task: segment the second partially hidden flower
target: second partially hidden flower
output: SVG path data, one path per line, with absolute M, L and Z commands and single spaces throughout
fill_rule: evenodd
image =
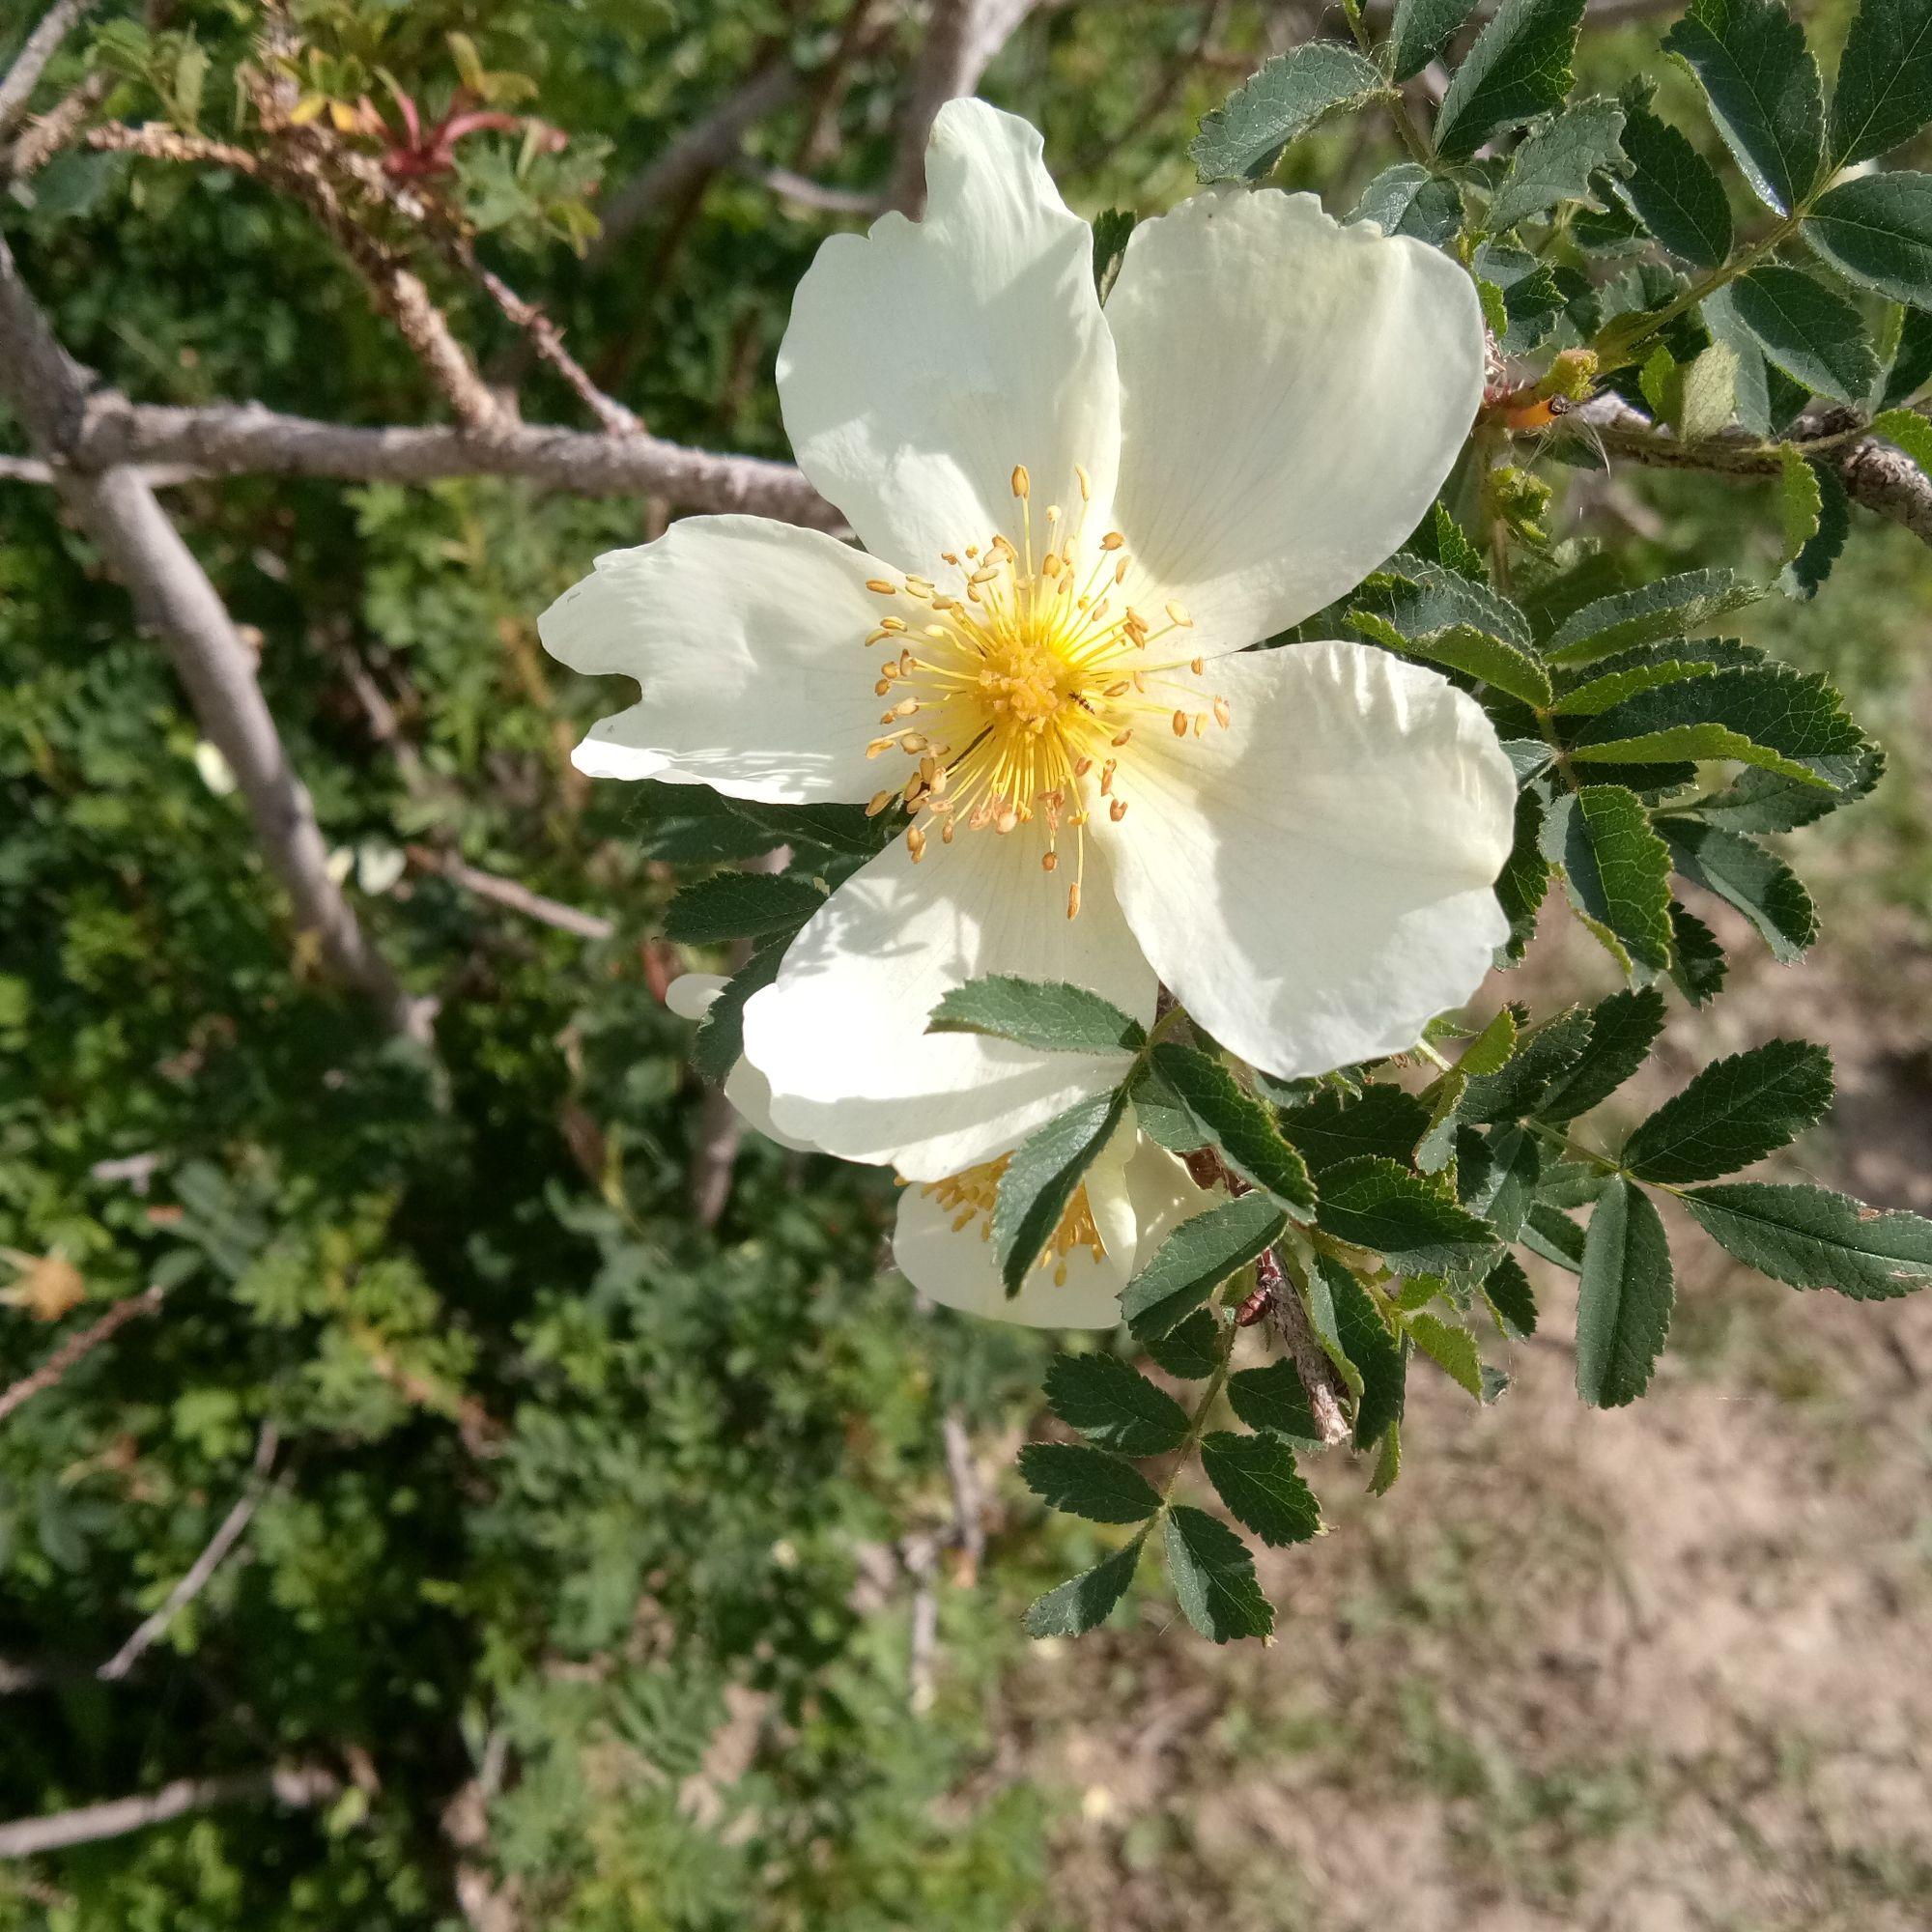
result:
M 641 701 L 597 725 L 576 755 L 591 774 L 694 782 L 760 802 L 863 801 L 903 817 L 904 836 L 834 892 L 745 1010 L 745 1049 L 787 1135 L 931 1182 L 1001 1155 L 1037 1124 L 1122 1078 L 1125 1056 L 1040 1056 L 986 1037 L 926 1034 L 927 1014 L 949 989 L 992 973 L 1084 985 L 1145 1023 L 1162 981 L 1217 1040 L 1257 1067 L 1289 1078 L 1400 1050 L 1476 987 L 1506 926 L 1491 888 L 1511 847 L 1515 779 L 1482 709 L 1435 673 L 1362 644 L 1329 641 L 1246 652 L 1341 596 L 1398 547 L 1427 509 L 1461 449 L 1480 398 L 1485 340 L 1473 284 L 1424 243 L 1329 220 L 1311 196 L 1213 190 L 1135 230 L 1104 313 L 1093 285 L 1091 230 L 1060 202 L 1032 128 L 977 101 L 955 101 L 939 116 L 928 158 L 929 213 L 828 242 L 800 288 L 777 378 L 799 465 L 850 520 L 865 549 L 750 517 L 691 518 L 650 546 L 609 555 L 543 618 L 545 644 L 576 669 L 634 676 Z

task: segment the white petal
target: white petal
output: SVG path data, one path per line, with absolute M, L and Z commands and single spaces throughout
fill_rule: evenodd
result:
M 848 518 L 867 547 L 917 574 L 936 575 L 941 554 L 1002 531 L 1019 540 L 1010 478 L 1015 464 L 1029 469 L 1036 518 L 1047 504 L 1077 505 L 1076 463 L 1090 470 L 1101 511 L 1114 476 L 1120 433 L 1115 354 L 1093 284 L 1091 229 L 1065 207 L 1043 163 L 1040 136 L 1028 124 L 973 99 L 954 99 L 939 112 L 927 153 L 927 213 L 920 224 L 889 213 L 867 235 L 829 239 L 800 284 L 776 371 L 784 422 L 801 469 Z
M 828 536 L 753 517 L 687 518 L 650 545 L 600 556 L 594 573 L 564 593 L 538 621 L 543 643 L 553 655 L 579 671 L 629 675 L 641 686 L 642 701 L 598 723 L 574 760 L 592 775 L 703 782 L 727 795 L 769 802 L 858 801 L 882 783 L 865 749 L 880 730 L 875 666 L 864 643 L 884 606 L 864 585 L 882 566 Z
M 1009 1298 L 999 1278 L 995 1250 L 983 1213 L 955 1233 L 953 1210 L 942 1208 L 927 1188 L 913 1182 L 902 1190 L 894 1237 L 894 1257 L 902 1273 L 929 1299 L 968 1314 L 1032 1326 L 1110 1329 L 1120 1322 L 1119 1294 L 1134 1271 L 1137 1247 L 1135 1218 L 1127 1178 L 1136 1134 L 1129 1117 L 1089 1169 L 1084 1183 L 1104 1254 L 1096 1260 L 1089 1249 L 1072 1249 L 1065 1258 L 1066 1281 L 1056 1283 L 1054 1264 L 1030 1270 L 1017 1293 Z
M 1141 1135 L 1125 1169 L 1126 1189 L 1136 1226 L 1136 1270 L 1150 1262 L 1177 1224 L 1226 1200 L 1226 1195 L 1201 1187 L 1179 1159 L 1150 1138 Z
M 1238 188 L 1207 192 L 1135 230 L 1105 312 L 1119 352 L 1124 445 L 1114 515 L 1138 559 L 1143 595 L 1178 597 L 1193 615 L 1202 650 L 1236 650 L 1302 620 L 1353 586 L 1410 534 L 1445 479 L 1469 430 L 1482 394 L 1485 337 L 1474 283 L 1454 262 L 1412 238 L 1387 238 L 1372 223 L 1337 225 L 1312 196 Z
M 753 1129 L 781 1146 L 799 1152 L 822 1151 L 814 1143 L 785 1132 L 773 1119 L 770 1084 L 762 1073 L 742 1056 L 733 1065 L 723 1086 L 724 1096 Z
M 668 983 L 664 994 L 664 1005 L 676 1016 L 692 1022 L 701 1021 L 727 981 L 724 976 L 694 972 L 683 974 Z
M 1491 888 L 1513 843 L 1514 773 L 1479 705 L 1437 674 L 1364 645 L 1328 641 L 1228 658 L 1213 665 L 1208 679 L 1232 703 L 1233 727 L 1184 739 L 1152 738 L 1120 781 L 1129 813 L 1117 827 L 1099 818 L 1129 923 L 1162 980 L 1218 1040 L 1256 1066 L 1293 1078 L 1412 1046 L 1429 1017 L 1465 1002 L 1483 979 L 1508 926 Z
M 926 1034 L 930 1011 L 945 992 L 973 978 L 1001 973 L 1085 985 L 1145 1022 L 1152 1015 L 1154 979 L 1125 926 L 1091 842 L 1084 907 L 1076 921 L 1065 917 L 1069 851 L 1051 877 L 1039 869 L 1039 844 L 1023 832 L 1006 838 L 963 828 L 951 847 L 932 838 L 922 865 L 912 865 L 902 839 L 839 887 L 787 951 L 777 981 L 747 1002 L 746 1055 L 772 1082 L 776 1122 L 786 1131 L 852 1160 L 892 1162 L 914 1180 L 939 1179 L 1012 1149 L 1027 1132 L 1077 1101 L 1118 1084 L 1127 1056 L 1046 1053 L 978 1036 Z

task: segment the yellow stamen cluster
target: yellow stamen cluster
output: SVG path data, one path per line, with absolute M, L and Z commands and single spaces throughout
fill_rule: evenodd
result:
M 916 762 L 909 780 L 877 792 L 867 808 L 874 815 L 896 804 L 927 820 L 908 828 L 908 846 L 915 863 L 923 857 L 931 826 L 949 845 L 961 826 L 1006 836 L 1031 824 L 1043 832 L 1042 870 L 1057 870 L 1062 829 L 1075 834 L 1075 876 L 1068 888 L 1067 918 L 1078 916 L 1086 826 L 1096 794 L 1118 824 L 1129 810 L 1121 788 L 1122 757 L 1143 721 L 1170 718 L 1175 736 L 1201 735 L 1211 719 L 1225 729 L 1233 716 L 1225 698 L 1214 695 L 1203 709 L 1202 694 L 1179 680 L 1206 676 L 1203 658 L 1170 658 L 1150 648 L 1192 624 L 1183 607 L 1169 600 L 1159 625 L 1121 598 L 1133 563 L 1122 532 L 1109 529 L 1084 557 L 1081 543 L 1092 489 L 1085 469 L 1077 470 L 1082 502 L 1069 529 L 1057 504 L 1044 511 L 1045 546 L 1036 562 L 1030 473 L 1017 465 L 1010 479 L 1021 526 L 1018 546 L 1002 533 L 942 558 L 952 579 L 946 586 L 919 576 L 868 580 L 867 589 L 904 609 L 881 617 L 866 644 L 896 649 L 882 661 L 874 692 L 891 702 L 879 720 L 888 729 L 867 747 L 869 757 L 896 749 Z
M 942 1181 L 923 1184 L 922 1191 L 952 1215 L 952 1232 L 961 1234 L 978 1218 L 981 1240 L 989 1239 L 999 1181 L 1009 1162 L 1010 1155 L 966 1170 Z M 1039 1269 L 1052 1265 L 1054 1286 L 1066 1285 L 1069 1259 L 1083 1249 L 1096 1264 L 1105 1257 L 1105 1247 L 1094 1220 L 1084 1183 L 1077 1189 L 1034 1265 Z

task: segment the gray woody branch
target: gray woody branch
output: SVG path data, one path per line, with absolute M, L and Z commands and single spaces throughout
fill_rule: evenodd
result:
M 939 110 L 951 99 L 971 95 L 1001 49 L 1037 5 L 1038 0 L 931 0 L 931 15 L 900 128 L 889 203 L 907 214 L 918 215 L 923 204 L 925 150 Z
M 253 661 L 213 585 L 140 473 L 123 462 L 89 467 L 74 449 L 89 406 L 85 377 L 61 350 L 0 239 L 0 388 L 41 458 L 53 466 L 54 484 L 67 507 L 132 598 L 142 622 L 158 636 L 186 690 L 200 725 L 233 769 L 266 858 L 291 896 L 299 927 L 313 936 L 320 957 L 334 978 L 371 1000 L 391 1029 L 418 1037 L 427 1032 L 428 1008 L 411 999 L 368 940 L 346 898 L 327 871 L 327 854 L 308 792 L 291 764 L 256 679 Z
M 93 4 L 95 0 L 56 0 L 30 35 L 6 74 L 0 77 L 0 138 L 8 135 L 23 114 L 43 72 L 69 34 Z
M 343 1789 L 339 1778 L 317 1766 L 289 1765 L 198 1778 L 181 1778 L 151 1793 L 83 1806 L 48 1816 L 0 1822 L 0 1859 L 20 1858 L 121 1836 L 198 1811 L 232 1803 L 268 1799 L 289 1808 L 311 1806 L 328 1801 Z

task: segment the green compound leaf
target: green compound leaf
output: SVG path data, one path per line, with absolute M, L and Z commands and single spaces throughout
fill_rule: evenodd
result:
M 1026 1634 L 1036 1638 L 1081 1635 L 1101 1624 L 1122 1598 L 1135 1574 L 1145 1542 L 1145 1533 L 1097 1565 L 1042 1595 L 1029 1606 L 1025 1618 Z
M 1298 1473 L 1293 1448 L 1277 1435 L 1211 1432 L 1203 1438 L 1200 1447 L 1204 1468 L 1230 1513 L 1266 1546 L 1284 1547 L 1312 1539 L 1321 1531 L 1321 1512 L 1315 1496 Z
M 1316 1212 L 1316 1189 L 1301 1156 L 1282 1137 L 1266 1105 L 1243 1090 L 1222 1064 L 1195 1048 L 1163 1041 L 1151 1055 L 1153 1069 L 1229 1164 L 1254 1186 L 1264 1189 L 1290 1214 L 1304 1221 Z
M 1132 1464 L 1105 1451 L 1081 1445 L 1058 1443 L 1029 1443 L 1019 1453 L 1019 1472 L 1030 1490 L 1054 1509 L 1102 1522 L 1143 1521 L 1159 1510 L 1161 1497 Z
M 744 1009 L 752 995 L 774 982 L 794 935 L 789 929 L 756 949 L 744 965 L 720 991 L 699 1024 L 694 1042 L 693 1063 L 701 1077 L 718 1085 L 726 1079 L 742 1056 Z
M 1800 498 L 1814 511 L 1811 527 L 1780 574 L 1777 587 L 1797 601 L 1805 602 L 1814 597 L 1842 551 L 1850 531 L 1850 505 L 1848 494 L 1836 470 L 1824 464 L 1805 460 L 1787 444 L 1778 452 L 1783 466 L 1788 535 L 1797 527 Z M 1800 470 L 1809 480 L 1804 484 L 1798 480 Z
M 1909 308 L 1904 314 L 1899 338 L 1878 401 L 1885 410 L 1909 402 L 1932 380 L 1932 312 Z
M 1318 1257 L 1317 1270 L 1332 1307 L 1334 1335 L 1352 1373 L 1347 1378 L 1357 1396 L 1353 1440 L 1357 1450 L 1371 1446 L 1401 1418 L 1406 1391 L 1406 1351 L 1390 1331 L 1366 1290 L 1350 1270 L 1328 1257 Z
M 1768 663 L 1720 668 L 1708 676 L 1640 691 L 1585 721 L 1570 752 L 1578 762 L 1647 763 L 1723 758 L 1765 767 L 1798 781 L 1829 784 L 1853 777 L 1854 763 L 1866 750 L 1867 740 L 1844 711 L 1839 695 L 1821 679 L 1779 664 Z
M 1534 648 L 1530 625 L 1520 609 L 1484 584 L 1472 581 L 1451 566 L 1434 563 L 1408 553 L 1397 553 L 1358 587 L 1349 616 L 1353 623 L 1365 613 L 1381 618 L 1407 641 L 1463 626 L 1501 639 L 1527 653 Z
M 1584 9 L 1584 0 L 1503 0 L 1451 77 L 1435 125 L 1437 154 L 1450 162 L 1466 160 L 1493 136 L 1560 108 L 1572 85 L 1571 61 Z
M 1592 717 L 1642 691 L 1709 674 L 1720 667 L 1711 661 L 1669 655 L 1667 646 L 1660 648 L 1639 647 L 1640 661 L 1624 665 L 1623 660 L 1634 653 L 1618 653 L 1619 669 L 1607 669 L 1563 693 L 1550 708 L 1556 717 Z
M 671 900 L 665 917 L 666 937 L 681 944 L 711 944 L 743 937 L 763 937 L 779 931 L 793 932 L 826 903 L 826 895 L 810 879 L 788 874 L 724 872 L 686 887 Z
M 1413 636 L 1405 635 L 1388 620 L 1372 611 L 1358 610 L 1350 612 L 1350 622 L 1365 638 L 1398 653 L 1450 666 L 1532 706 L 1548 705 L 1553 696 L 1548 673 L 1529 653 L 1505 640 L 1463 624 Z
M 1647 1195 L 1620 1176 L 1609 1182 L 1594 1207 L 1584 1242 L 1578 1294 L 1576 1386 L 1585 1402 L 1604 1408 L 1624 1406 L 1644 1393 L 1668 1333 L 1674 1295 L 1673 1272 L 1662 1224 Z
M 1431 1182 L 1390 1160 L 1364 1155 L 1339 1164 L 1325 1173 L 1318 1225 L 1335 1238 L 1386 1257 L 1391 1265 L 1404 1272 L 1452 1273 L 1489 1258 L 1497 1244 L 1491 1226 L 1442 1195 Z
M 926 1029 L 930 1034 L 964 1033 L 996 1037 L 1039 1049 L 1101 1054 L 1138 1051 L 1147 1038 L 1141 1024 L 1088 989 L 1064 982 L 1038 982 L 1003 975 L 974 980 L 948 991 L 933 1009 Z
M 1493 1226 L 1500 1240 L 1517 1240 L 1536 1194 L 1543 1165 L 1543 1144 L 1527 1129 L 1511 1127 L 1494 1135 L 1486 1150 L 1487 1164 L 1479 1171 L 1459 1154 L 1459 1176 L 1463 1203 Z M 1480 1137 L 1470 1133 L 1463 1138 L 1475 1147 L 1485 1146 Z
M 1674 899 L 1671 908 L 1675 955 L 1670 972 L 1674 983 L 1693 1007 L 1707 1006 L 1721 990 L 1728 965 L 1722 950 L 1708 926 Z
M 1910 137 L 1932 119 L 1932 14 L 1920 0 L 1863 0 L 1846 37 L 1832 101 L 1830 149 L 1835 168 L 1887 153 Z
M 1671 1183 L 1714 1179 L 1749 1165 L 1789 1143 L 1822 1118 L 1833 1100 L 1833 1083 L 1831 1057 L 1824 1047 L 1808 1042 L 1778 1039 L 1713 1063 L 1635 1128 L 1625 1146 L 1621 1165 L 1637 1179 Z
M 1598 599 L 1572 613 L 1548 639 L 1545 652 L 1550 662 L 1564 666 L 1589 663 L 1660 639 L 1692 635 L 1719 617 L 1758 600 L 1765 592 L 1729 569 L 1712 569 L 1681 574 Z
M 1669 907 L 1670 856 L 1667 847 L 1652 828 L 1647 811 L 1635 794 L 1619 785 L 1588 785 L 1558 798 L 1549 809 L 1543 831 L 1544 856 L 1562 868 L 1567 893 L 1577 912 L 1626 971 L 1662 972 L 1672 957 Z
M 1138 1337 L 1151 1359 L 1172 1376 L 1184 1380 L 1201 1380 L 1211 1375 L 1220 1364 L 1223 1322 L 1213 1310 L 1200 1307 L 1164 1335 L 1144 1334 Z
M 1326 1090 L 1305 1104 L 1281 1113 L 1280 1130 L 1298 1150 L 1318 1179 L 1323 1171 L 1345 1160 L 1370 1153 L 1406 1164 L 1429 1122 L 1429 1108 L 1420 1098 L 1389 1084 L 1370 1084 L 1355 1097 Z
M 1683 62 L 1703 87 L 1716 124 L 1756 195 L 1776 212 L 1788 214 L 1808 192 L 1819 176 L 1823 157 L 1823 101 L 1820 75 L 1802 30 L 1778 0 L 1693 0 L 1689 14 L 1664 37 L 1663 48 Z
M 1847 181 L 1826 192 L 1812 208 L 1803 231 L 1807 242 L 1825 260 L 1854 283 L 1893 299 L 1922 307 L 1932 305 L 1932 175 L 1900 171 Z
M 1270 170 L 1284 147 L 1336 109 L 1362 105 L 1390 92 L 1388 79 L 1376 66 L 1354 50 L 1334 43 L 1311 42 L 1268 61 L 1203 121 L 1189 151 L 1203 182 L 1260 178 Z
M 1606 1098 L 1640 1068 L 1664 1022 L 1665 1005 L 1662 992 L 1653 987 L 1614 993 L 1589 1009 L 1591 1028 L 1587 1048 L 1572 1069 L 1545 1094 L 1534 1111 L 1543 1119 L 1560 1124 L 1582 1116 Z
M 1878 363 L 1859 311 L 1850 301 L 1803 270 L 1777 264 L 1762 266 L 1730 285 L 1729 294 L 1736 316 L 1772 363 L 1804 386 L 1847 404 L 1859 404 L 1869 393 L 1878 377 Z
M 1869 793 L 1885 771 L 1884 755 L 1874 747 L 1859 761 L 1850 782 L 1840 789 L 1827 790 L 1809 782 L 1802 783 L 1757 767 L 1744 768 L 1726 790 L 1699 801 L 1694 810 L 1698 819 L 1743 833 L 1782 833 L 1804 827 Z
M 1127 1101 L 1124 1089 L 1078 1102 L 1038 1128 L 1014 1152 L 999 1183 L 992 1220 L 992 1234 L 1004 1287 L 1009 1296 L 1015 1293 L 1048 1243 L 1088 1169 L 1120 1123 Z
M 1713 270 L 1729 255 L 1733 231 L 1729 206 L 1720 178 L 1683 133 L 1643 106 L 1626 101 L 1627 118 L 1621 146 L 1632 166 L 1628 175 L 1617 183 L 1617 193 L 1664 247 L 1694 266 Z
M 1254 1261 L 1286 1231 L 1287 1219 L 1266 1193 L 1244 1195 L 1184 1220 L 1167 1236 L 1150 1263 L 1130 1281 L 1122 1297 L 1122 1315 L 1138 1337 L 1154 1339 L 1167 1334 L 1234 1273 Z
M 1164 1538 L 1169 1573 L 1183 1612 L 1199 1634 L 1220 1644 L 1235 1638 L 1268 1635 L 1274 1627 L 1274 1613 L 1257 1579 L 1251 1554 L 1239 1536 L 1216 1520 L 1190 1506 L 1176 1506 L 1166 1518 Z
M 1053 1414 L 1101 1446 L 1130 1457 L 1158 1456 L 1180 1446 L 1189 1427 L 1187 1413 L 1177 1401 L 1126 1364 L 1108 1354 L 1058 1355 L 1048 1369 L 1044 1392 Z
M 1505 231 L 1566 201 L 1587 199 L 1592 191 L 1592 177 L 1619 161 L 1619 138 L 1625 126 L 1625 108 L 1616 101 L 1598 99 L 1577 103 L 1527 135 L 1512 156 L 1509 168 L 1489 208 L 1489 226 L 1495 232 Z
M 1830 1289 L 1855 1299 L 1887 1299 L 1912 1293 L 1932 1281 L 1932 1223 L 1911 1212 L 1876 1210 L 1850 1197 L 1812 1185 L 1736 1182 L 1690 1190 L 1680 1197 L 1701 1227 L 1732 1256 L 1770 1277 L 1801 1289 Z
M 1409 79 L 1432 61 L 1473 11 L 1475 0 L 1398 0 L 1388 44 L 1393 77 L 1399 81 Z
M 1348 222 L 1373 221 L 1387 234 L 1413 236 L 1435 247 L 1444 244 L 1461 226 L 1463 212 L 1461 192 L 1454 181 L 1434 174 L 1427 168 L 1412 161 L 1391 165 L 1369 182 Z
M 1251 1429 L 1269 1432 L 1313 1447 L 1320 1447 L 1320 1433 L 1306 1393 L 1292 1362 L 1284 1358 L 1261 1368 L 1239 1371 L 1229 1379 L 1228 1395 L 1236 1415 Z
M 1753 840 L 1713 825 L 1683 819 L 1668 819 L 1661 825 L 1680 875 L 1719 896 L 1746 915 L 1780 961 L 1788 963 L 1802 956 L 1817 934 L 1816 911 L 1807 893 L 1791 869 Z
M 1427 1313 L 1417 1312 L 1406 1317 L 1404 1326 L 1418 1349 L 1479 1403 L 1489 1400 L 1480 1354 L 1473 1336 L 1465 1329 Z
M 1566 1075 L 1587 1048 L 1591 1036 L 1591 1016 L 1586 1010 L 1572 1008 L 1523 1034 L 1512 1058 L 1496 1074 L 1470 1078 L 1458 1106 L 1459 1119 L 1466 1123 L 1479 1124 L 1517 1120 L 1536 1110 L 1552 1084 Z

